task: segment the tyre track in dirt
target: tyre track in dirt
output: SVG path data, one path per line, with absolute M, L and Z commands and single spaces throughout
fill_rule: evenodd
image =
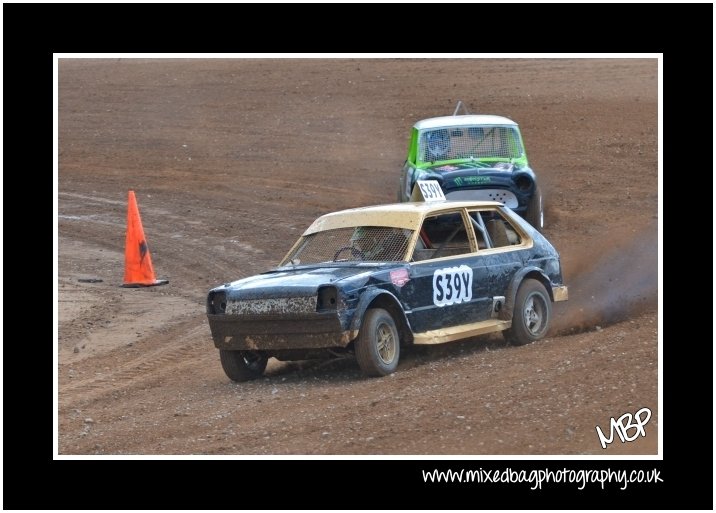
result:
M 94 359 L 90 364 L 84 363 L 74 364 L 75 370 L 85 367 L 106 369 L 101 375 L 80 379 L 71 379 L 67 376 L 61 376 L 60 380 L 61 392 L 59 396 L 60 413 L 81 404 L 86 404 L 99 399 L 104 395 L 126 388 L 136 388 L 148 381 L 155 381 L 165 375 L 175 373 L 185 367 L 217 356 L 206 350 L 210 342 L 208 335 L 208 328 L 204 318 L 199 317 L 178 323 L 168 328 L 163 328 L 161 333 L 135 343 L 137 356 L 126 359 L 127 348 L 121 348 Z
M 188 283 L 202 283 L 201 288 L 194 291 L 206 292 L 202 289 L 207 285 L 206 276 L 211 276 L 215 278 L 211 286 L 217 285 L 236 273 L 236 261 L 242 259 L 250 261 L 261 261 L 262 251 L 246 244 L 231 243 L 231 239 L 209 235 L 205 230 L 212 223 L 200 217 L 187 221 L 185 216 L 173 213 L 171 209 L 174 205 L 166 205 L 161 208 L 140 205 L 140 212 L 144 212 L 143 218 L 151 218 L 156 221 L 149 227 L 145 227 L 149 244 L 156 270 L 166 261 L 173 274 L 182 277 L 182 281 Z M 84 243 L 102 246 L 115 251 L 124 251 L 124 232 L 127 226 L 111 220 L 98 218 L 93 216 L 112 216 L 112 212 L 104 214 L 97 214 L 67 219 L 67 214 L 60 214 L 60 233 L 68 232 L 72 233 L 71 237 Z M 60 195 L 99 204 L 120 205 L 126 208 L 126 203 L 106 198 L 64 193 Z M 259 226 L 272 226 L 276 216 L 266 215 L 254 217 L 253 222 Z M 86 206 L 70 204 L 63 207 L 63 211 L 79 210 Z M 215 250 L 228 244 L 232 251 L 222 255 Z M 107 226 L 114 232 L 113 238 L 107 238 Z M 121 271 L 124 262 L 117 262 L 118 276 Z M 268 212 L 266 205 L 262 205 L 258 212 Z M 196 299 L 194 294 L 184 294 L 184 297 Z M 77 223 L 77 228 L 67 226 L 67 223 Z M 246 274 L 252 274 L 254 270 L 247 270 Z

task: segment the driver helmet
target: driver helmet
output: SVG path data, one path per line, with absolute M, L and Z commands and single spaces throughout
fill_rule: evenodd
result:
M 426 133 L 426 140 L 427 146 L 431 160 L 437 160 L 446 156 L 450 149 L 450 136 L 447 129 L 440 129 L 438 130 L 433 130 Z

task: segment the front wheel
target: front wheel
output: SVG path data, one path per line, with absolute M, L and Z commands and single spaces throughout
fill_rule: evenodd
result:
M 385 309 L 373 308 L 366 311 L 355 346 L 356 359 L 363 373 L 369 376 L 383 376 L 393 373 L 397 367 L 400 353 L 400 344 L 398 332 L 395 322 L 392 317 Z
M 541 190 L 539 186 L 537 186 L 533 195 L 529 202 L 525 215 L 525 219 L 535 228 L 539 231 L 542 231 L 544 227 L 544 215 L 543 200 Z
M 263 375 L 267 365 L 268 357 L 259 352 L 253 351 L 248 351 L 226 350 L 220 349 L 220 358 L 223 369 L 226 375 L 232 380 L 238 382 L 243 382 L 258 378 Z
M 544 337 L 549 327 L 551 315 L 551 302 L 545 287 L 539 282 L 529 278 L 521 284 L 518 290 L 514 308 L 511 328 L 503 332 L 505 339 L 513 345 L 523 345 L 540 339 Z

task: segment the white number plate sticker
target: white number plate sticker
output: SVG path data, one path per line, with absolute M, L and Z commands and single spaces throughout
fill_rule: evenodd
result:
M 425 202 L 442 201 L 446 199 L 442 190 L 438 182 L 434 180 L 418 180 L 417 184 L 421 192 Z
M 434 270 L 433 281 L 433 301 L 435 305 L 441 307 L 471 301 L 472 297 L 473 273 L 473 269 L 465 265 Z

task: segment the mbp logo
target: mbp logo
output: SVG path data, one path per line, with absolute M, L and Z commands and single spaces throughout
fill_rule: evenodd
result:
M 633 417 L 631 413 L 625 413 L 615 421 L 614 417 L 610 419 L 610 438 L 606 437 L 598 425 L 596 429 L 602 448 L 606 450 L 607 444 L 613 443 L 615 430 L 622 443 L 634 441 L 639 436 L 646 436 L 644 425 L 647 424 L 651 416 L 651 411 L 646 407 L 637 411 Z M 633 430 L 633 434 L 630 436 L 630 430 Z

